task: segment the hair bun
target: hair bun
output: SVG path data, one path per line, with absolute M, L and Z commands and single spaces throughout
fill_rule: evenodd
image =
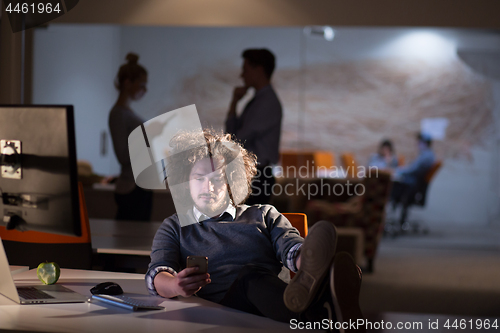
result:
M 139 59 L 139 56 L 137 54 L 133 53 L 128 53 L 126 57 L 126 61 L 127 60 L 129 64 L 137 64 Z

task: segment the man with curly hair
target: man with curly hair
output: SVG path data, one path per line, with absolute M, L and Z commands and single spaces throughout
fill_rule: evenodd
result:
M 326 319 L 342 322 L 362 318 L 358 302 L 361 279 L 356 265 L 348 254 L 342 253 L 335 255 L 336 231 L 334 225 L 324 221 L 316 223 L 305 240 L 283 215 L 270 205 L 249 205 L 242 204 L 249 195 L 252 179 L 256 172 L 256 156 L 247 151 L 229 135 L 209 130 L 201 132 L 181 132 L 172 139 L 170 145 L 173 149 L 167 159 L 167 180 L 176 204 L 177 213 L 166 219 L 156 233 L 153 243 L 150 263 L 146 277 L 146 284 L 150 293 L 168 298 L 179 296 L 188 297 L 196 293 L 199 297 L 243 311 L 288 323 L 292 320 L 319 321 Z M 186 268 L 186 257 L 192 255 L 201 255 L 209 257 L 209 273 L 197 274 L 198 268 Z M 289 284 L 278 277 L 284 266 L 297 274 Z

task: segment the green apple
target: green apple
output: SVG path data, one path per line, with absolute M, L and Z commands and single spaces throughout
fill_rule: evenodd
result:
M 46 263 L 41 263 L 37 268 L 37 275 L 40 281 L 45 284 L 50 285 L 55 283 L 58 281 L 60 274 L 60 268 L 58 264 L 54 262 L 44 262 Z

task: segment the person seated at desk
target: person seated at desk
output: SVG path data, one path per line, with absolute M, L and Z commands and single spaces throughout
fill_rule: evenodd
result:
M 400 167 L 396 169 L 393 175 L 393 184 L 390 197 L 391 199 L 393 210 L 395 210 L 398 204 L 407 202 L 412 192 L 421 182 L 425 181 L 425 176 L 435 162 L 435 155 L 431 148 L 432 143 L 432 139 L 428 134 L 422 133 L 417 134 L 417 141 L 419 153 L 418 157 L 408 166 Z M 404 217 L 402 216 L 400 223 L 404 224 Z
M 150 293 L 168 298 L 194 295 L 236 309 L 287 323 L 294 319 L 300 321 L 319 321 L 327 319 L 337 322 L 354 321 L 362 316 L 358 301 L 361 282 L 361 273 L 351 257 L 345 253 L 335 254 L 336 232 L 334 225 L 324 221 L 316 223 L 305 240 L 283 215 L 272 206 L 258 204 L 250 206 L 243 204 L 251 189 L 251 182 L 256 172 L 256 156 L 231 139 L 230 135 L 204 129 L 203 134 L 192 132 L 179 132 L 170 142 L 173 151 L 167 160 L 167 176 L 179 180 L 173 183 L 184 185 L 175 189 L 185 196 L 187 211 L 180 211 L 164 220 L 153 240 L 150 263 L 146 277 L 146 283 Z M 200 255 L 208 257 L 210 271 L 206 274 L 196 274 L 198 268 L 186 268 L 186 258 L 190 255 Z M 284 266 L 297 273 L 294 279 L 288 284 L 278 277 Z M 240 163 L 232 164 L 235 155 L 241 156 Z
M 372 155 L 368 163 L 369 167 L 376 167 L 379 169 L 384 170 L 389 169 L 389 170 L 397 168 L 398 164 L 398 161 L 394 151 L 392 142 L 387 139 L 382 141 L 380 145 L 377 153 Z

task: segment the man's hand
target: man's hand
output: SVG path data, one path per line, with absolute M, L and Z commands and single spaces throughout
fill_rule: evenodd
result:
M 241 100 L 248 90 L 249 87 L 245 86 L 238 86 L 240 87 L 235 87 L 233 91 L 233 96 L 230 105 L 228 115 L 228 117 L 232 117 L 236 116 L 236 106 L 239 100 Z
M 190 267 L 192 268 L 187 268 L 179 272 L 176 276 L 164 271 L 157 274 L 154 280 L 154 286 L 159 295 L 166 298 L 170 298 L 178 296 L 188 297 L 199 291 L 204 286 L 211 282 L 209 274 L 195 274 L 200 269 L 197 267 Z
M 237 102 L 243 98 L 247 92 L 249 87 L 247 86 L 238 86 L 240 87 L 235 87 L 233 91 L 233 96 L 232 100 L 235 102 Z
M 211 282 L 209 273 L 203 274 L 195 274 L 200 269 L 197 267 L 189 267 L 191 268 L 186 268 L 181 271 L 175 276 L 175 280 L 173 282 L 178 295 L 185 297 L 191 296 L 194 294 L 207 284 Z

